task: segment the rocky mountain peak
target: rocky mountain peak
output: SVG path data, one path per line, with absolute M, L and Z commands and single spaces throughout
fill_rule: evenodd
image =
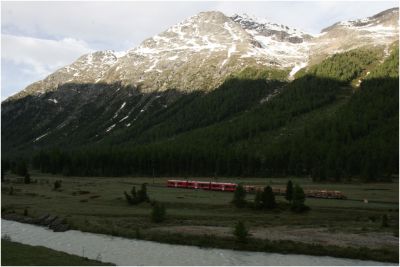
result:
M 259 34 L 266 37 L 271 37 L 278 41 L 285 41 L 293 43 L 301 43 L 308 40 L 312 38 L 312 35 L 306 33 L 294 28 L 291 28 L 285 25 L 270 22 L 265 19 L 260 19 L 249 15 L 245 13 L 243 14 L 235 14 L 230 18 L 234 21 L 238 23 L 247 31 L 252 34 Z
M 12 98 L 19 97 L 30 94 L 39 94 L 57 89 L 61 85 L 67 83 L 118 83 L 135 87 L 144 92 L 162 91 L 172 89 L 184 91 L 203 90 L 213 90 L 231 74 L 247 67 L 264 68 L 268 67 L 287 70 L 291 77 L 299 69 L 332 54 L 367 45 L 378 45 L 387 46 L 398 39 L 398 8 L 387 10 L 368 18 L 337 23 L 323 30 L 321 34 L 314 36 L 293 28 L 253 17 L 246 14 L 229 16 L 217 11 L 202 12 L 183 21 L 154 36 L 143 41 L 139 46 L 122 53 L 117 53 L 110 50 L 94 52 L 82 56 L 71 64 L 58 70 L 44 79 L 32 84 Z

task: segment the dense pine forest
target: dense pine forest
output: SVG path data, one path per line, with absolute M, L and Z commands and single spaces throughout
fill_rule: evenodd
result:
M 149 117 L 138 120 L 136 126 L 80 146 L 50 146 L 32 149 L 21 158 L 4 159 L 5 166 L 15 169 L 18 161 L 28 160 L 33 167 L 44 172 L 88 176 L 116 176 L 127 175 L 140 176 L 255 176 L 259 177 L 274 176 L 310 176 L 317 180 L 347 181 L 353 179 L 361 179 L 365 181 L 390 181 L 398 172 L 398 135 L 399 85 L 398 81 L 399 55 L 396 45 L 382 63 L 383 51 L 359 49 L 335 55 L 316 65 L 298 72 L 294 80 L 290 82 L 282 80 L 288 72 L 271 70 L 259 71 L 248 69 L 230 77 L 217 89 L 208 93 L 191 93 L 181 96 L 166 109 L 157 111 Z

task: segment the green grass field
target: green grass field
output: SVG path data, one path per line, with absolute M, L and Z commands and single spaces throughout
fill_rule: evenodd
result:
M 110 265 L 97 261 L 57 251 L 43 247 L 39 246 L 32 246 L 14 242 L 2 239 L 1 242 L 1 262 L 2 266 L 57 266 L 61 265 L 78 266 L 87 266 Z
M 341 190 L 351 200 L 316 199 L 307 199 L 306 203 L 312 210 L 303 214 L 292 213 L 289 209 L 270 211 L 258 211 L 247 208 L 238 209 L 229 204 L 234 194 L 227 192 L 166 188 L 166 181 L 170 178 L 146 178 L 116 177 L 112 178 L 72 177 L 63 177 L 36 173 L 32 173 L 32 180 L 38 179 L 38 183 L 28 184 L 16 183 L 18 177 L 7 173 L 6 180 L 2 185 L 2 211 L 13 211 L 22 215 L 26 208 L 29 216 L 39 216 L 47 213 L 64 217 L 73 229 L 137 238 L 138 229 L 144 237 L 148 233 L 153 233 L 160 227 L 193 226 L 222 227 L 231 228 L 239 220 L 244 221 L 249 229 L 267 229 L 284 226 L 290 228 L 322 228 L 333 233 L 332 238 L 338 233 L 354 233 L 359 234 L 380 233 L 398 238 L 398 183 L 352 184 L 314 183 L 310 179 L 293 177 L 292 181 L 299 184 L 305 189 Z M 167 220 L 160 224 L 152 223 L 150 217 L 151 207 L 148 202 L 135 206 L 128 205 L 123 194 L 124 190 L 129 192 L 134 184 L 138 190 L 143 182 L 148 183 L 148 194 L 151 199 L 165 203 L 167 210 Z M 240 182 L 246 184 L 279 187 L 285 188 L 287 179 L 269 178 L 246 178 L 237 179 L 219 178 L 218 181 Z M 62 180 L 61 192 L 53 191 L 54 180 Z M 389 227 L 381 227 L 381 218 L 385 213 L 389 218 Z M 283 206 L 287 205 L 283 197 L 278 196 L 277 200 Z M 14 189 L 15 195 L 8 195 L 11 185 Z M 247 199 L 252 202 L 254 195 L 247 194 Z M 190 178 L 194 180 L 211 180 L 204 178 Z M 363 199 L 368 199 L 368 203 L 364 203 Z M 390 248 L 397 250 L 399 246 Z

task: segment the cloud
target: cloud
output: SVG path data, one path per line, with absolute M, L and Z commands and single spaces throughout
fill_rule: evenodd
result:
M 211 2 L 139 2 L 56 2 L 2 2 L 2 33 L 15 34 L 50 39 L 59 39 L 69 36 L 86 41 L 93 47 L 100 50 L 110 49 L 117 50 L 125 50 L 138 45 L 144 40 L 193 15 L 211 6 L 216 6 Z
M 20 36 L 16 36 L 7 34 L 2 34 L 1 39 L 2 45 L 1 49 L 2 71 L 2 97 L 4 98 L 10 94 L 11 87 L 15 90 L 21 90 L 30 83 L 43 78 L 57 69 L 72 62 L 82 55 L 87 53 L 93 51 L 85 41 L 69 38 L 65 38 L 59 41 Z M 19 76 L 27 80 L 21 84 L 21 78 L 17 79 L 17 83 L 12 79 L 16 79 L 16 70 Z M 20 88 L 13 88 L 18 85 L 24 87 Z

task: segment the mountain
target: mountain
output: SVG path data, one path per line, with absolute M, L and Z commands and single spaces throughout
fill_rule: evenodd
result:
M 158 162 L 164 169 L 159 171 L 165 174 L 189 174 L 208 175 L 213 172 L 232 175 L 282 175 L 290 173 L 309 174 L 319 164 L 315 158 L 304 163 L 304 147 L 297 147 L 306 139 L 304 132 L 320 132 L 316 124 L 325 121 L 333 124 L 318 136 L 312 136 L 309 146 L 315 150 L 315 157 L 324 153 L 330 146 L 343 147 L 332 142 L 331 132 L 338 131 L 338 136 L 347 131 L 355 132 L 349 137 L 339 137 L 351 143 L 340 152 L 347 155 L 343 160 L 353 160 L 354 155 L 371 155 L 365 151 L 365 142 L 377 143 L 383 133 L 394 136 L 398 128 L 391 126 L 397 115 L 392 113 L 399 101 L 377 110 L 378 104 L 365 110 L 358 100 L 388 102 L 399 94 L 394 82 L 398 74 L 398 13 L 398 8 L 385 11 L 365 19 L 339 22 L 314 35 L 246 15 L 237 14 L 229 17 L 220 12 L 202 12 L 142 42 L 139 46 L 124 52 L 100 51 L 84 55 L 70 65 L 60 69 L 2 102 L 2 153 L 12 158 L 18 156 L 30 157 L 36 152 L 57 147 L 62 151 L 79 154 L 58 154 L 57 158 L 79 157 L 83 160 L 96 159 L 99 154 L 105 159 L 113 155 L 114 168 L 106 173 L 86 169 L 81 175 L 93 175 L 148 174 L 148 168 Z M 382 162 L 381 173 L 394 173 L 393 151 L 389 149 L 396 141 L 387 137 L 378 154 Z M 362 120 L 367 124 L 385 112 L 389 119 L 380 119 L 376 129 L 363 125 L 354 125 L 345 118 L 355 116 L 355 110 L 365 115 Z M 347 172 L 358 176 L 365 166 L 361 165 Z M 122 164 L 116 173 L 115 161 L 131 162 L 132 168 Z M 347 130 L 337 128 L 340 121 L 337 116 L 343 116 Z M 244 164 L 240 169 L 227 171 L 229 166 Z M 67 168 L 67 172 L 77 173 L 71 165 L 59 165 Z M 335 162 L 325 166 L 330 172 Z M 366 88 L 375 88 L 369 96 Z M 182 167 L 182 161 L 194 168 Z M 44 166 L 43 158 L 35 159 Z M 364 161 L 373 161 L 372 156 Z M 336 176 L 331 171 L 327 176 Z

